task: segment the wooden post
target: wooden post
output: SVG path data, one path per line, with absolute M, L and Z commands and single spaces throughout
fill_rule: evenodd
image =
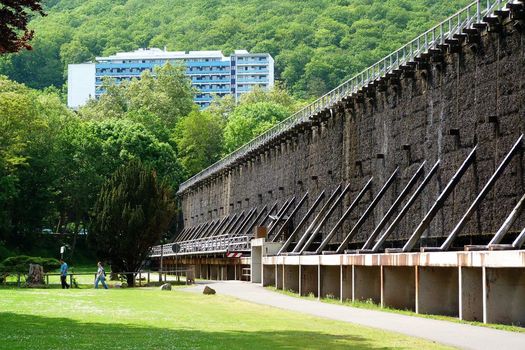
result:
M 141 278 L 142 280 L 141 275 L 141 271 L 139 271 L 139 287 L 141 287 Z
M 20 273 L 17 273 L 17 283 L 19 289 L 21 286 L 21 278 Z
M 150 281 L 150 271 L 148 271 L 147 274 L 147 282 L 149 285 Z

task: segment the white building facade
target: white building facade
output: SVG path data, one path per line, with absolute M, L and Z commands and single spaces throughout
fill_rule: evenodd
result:
M 191 80 L 192 84 L 198 91 L 193 101 L 202 108 L 208 107 L 214 97 L 223 97 L 227 95 L 233 95 L 237 101 L 241 95 L 252 90 L 257 86 L 265 90 L 269 89 L 274 86 L 274 61 L 270 54 L 266 53 L 252 54 L 245 50 L 237 50 L 230 56 L 224 56 L 221 51 L 206 51 L 172 52 L 155 48 L 118 53 L 107 57 L 96 57 L 95 63 L 68 64 L 68 106 L 75 109 L 84 105 L 89 99 L 98 98 L 103 94 L 102 82 L 105 77 L 112 77 L 117 84 L 135 78 L 140 78 L 141 73 L 146 70 L 153 71 L 154 67 L 163 65 L 168 62 L 172 64 L 183 64 L 186 68 L 186 73 Z

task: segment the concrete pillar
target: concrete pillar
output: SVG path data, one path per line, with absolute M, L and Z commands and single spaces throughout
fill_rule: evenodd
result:
M 262 284 L 264 286 L 276 286 L 275 282 L 276 280 L 276 270 L 275 265 L 263 265 Z
M 411 266 L 383 266 L 381 293 L 382 298 L 381 303 L 381 307 L 390 307 L 403 310 L 405 309 L 415 311 L 415 267 Z
M 381 301 L 381 274 L 379 266 L 354 266 L 354 276 L 353 274 L 354 282 L 353 286 L 354 290 L 354 300 L 371 300 L 375 303 L 379 304 Z
M 485 319 L 485 323 L 496 323 L 520 325 L 521 326 L 525 325 L 525 269 L 521 268 L 485 268 L 485 296 L 486 300 Z
M 341 272 L 340 281 L 340 301 L 342 302 L 346 300 L 352 300 L 352 266 L 348 266 L 342 265 L 340 267 L 340 274 Z
M 456 267 L 418 267 L 418 293 L 417 304 L 416 308 L 418 313 L 442 315 L 457 317 L 459 316 L 459 293 L 458 270 Z
M 275 265 L 276 286 L 276 288 L 281 289 L 283 289 L 284 269 L 284 265 Z
M 483 322 L 483 281 L 482 268 L 478 267 L 460 267 L 459 270 L 460 289 L 459 294 L 460 303 L 459 312 L 459 318 L 463 320 L 476 321 Z
M 284 269 L 283 270 L 283 287 L 282 285 L 283 290 L 288 290 L 292 291 L 296 293 L 299 293 L 299 265 L 283 265 Z
M 340 266 L 326 266 L 320 265 L 320 297 L 329 297 L 333 298 L 340 299 L 340 274 L 341 270 Z
M 261 283 L 262 281 L 262 246 L 252 246 L 251 249 L 251 282 L 254 283 Z
M 300 295 L 306 296 L 312 293 L 316 298 L 319 295 L 318 290 L 318 265 L 301 265 L 301 274 Z

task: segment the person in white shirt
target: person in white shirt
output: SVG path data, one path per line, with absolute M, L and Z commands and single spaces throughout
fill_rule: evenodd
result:
M 105 275 L 106 277 L 105 271 L 101 262 L 98 262 L 97 267 L 98 265 L 97 276 L 96 274 L 95 285 L 95 289 L 98 289 L 98 285 L 100 281 L 105 289 L 108 289 L 108 287 L 105 281 Z

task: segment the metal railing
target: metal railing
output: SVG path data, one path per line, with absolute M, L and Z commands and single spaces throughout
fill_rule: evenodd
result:
M 399 69 L 430 51 L 446 44 L 446 39 L 455 39 L 455 35 L 463 35 L 465 29 L 471 29 L 475 23 L 482 23 L 484 16 L 492 16 L 496 10 L 502 9 L 505 5 L 514 0 L 477 0 L 454 14 L 398 49 L 335 88 L 312 103 L 298 111 L 260 135 L 229 154 L 219 161 L 190 178 L 179 186 L 179 193 L 183 192 L 198 182 L 218 171 L 230 165 L 250 152 L 273 140 L 284 132 L 299 124 L 309 121 L 311 117 L 324 110 L 329 109 L 344 98 L 356 93 L 372 83 Z
M 252 237 L 248 235 L 240 236 L 233 236 L 229 234 L 225 234 L 217 236 L 187 241 L 178 243 L 180 250 L 176 254 L 172 249 L 173 243 L 155 246 L 151 248 L 150 257 L 170 256 L 211 253 L 221 253 L 231 251 L 238 252 L 250 250 L 250 242 Z

